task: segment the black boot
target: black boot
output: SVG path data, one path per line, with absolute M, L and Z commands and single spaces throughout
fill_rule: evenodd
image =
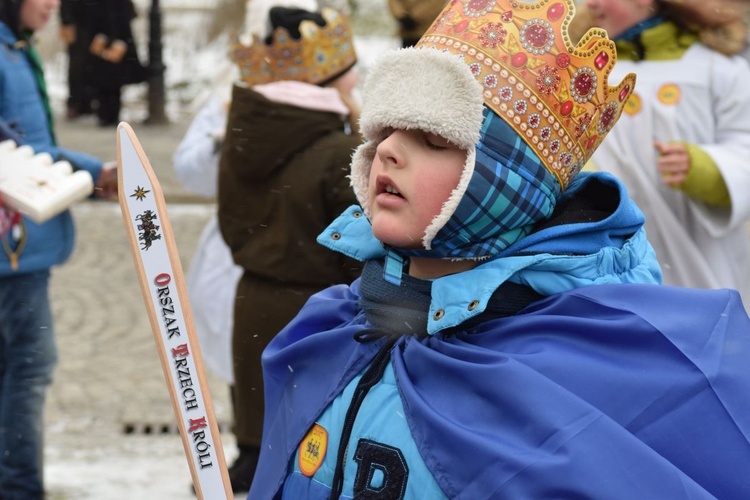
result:
M 233 492 L 245 492 L 249 491 L 257 465 L 260 451 L 258 447 L 246 446 L 239 446 L 239 454 L 232 465 L 228 468 L 228 473 Z

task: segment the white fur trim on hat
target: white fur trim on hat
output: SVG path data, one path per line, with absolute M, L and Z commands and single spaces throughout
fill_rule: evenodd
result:
M 363 95 L 363 107 L 360 122 L 364 136 L 369 140 L 378 140 L 383 129 L 387 128 L 402 129 L 417 129 L 437 134 L 463 149 L 468 151 L 479 141 L 482 119 L 483 99 L 481 86 L 472 75 L 467 65 L 457 56 L 430 48 L 408 48 L 391 52 L 380 58 L 369 72 Z
M 482 87 L 476 80 L 466 64 L 456 55 L 430 48 L 407 48 L 391 52 L 381 57 L 369 72 L 363 94 L 363 106 L 360 121 L 362 132 L 367 141 L 354 152 L 351 167 L 351 184 L 364 211 L 369 216 L 368 194 L 369 174 L 378 144 L 384 139 L 384 129 L 420 130 L 439 135 L 467 152 L 467 160 L 458 186 L 444 204 L 440 214 L 429 225 L 423 238 L 423 245 L 428 251 L 434 237 L 450 218 L 464 194 L 473 173 L 475 158 L 475 145 L 479 141 L 483 117 L 483 104 Z

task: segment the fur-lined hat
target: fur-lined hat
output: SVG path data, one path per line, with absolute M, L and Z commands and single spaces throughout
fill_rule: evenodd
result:
M 402 254 L 457 259 L 486 259 L 494 256 L 531 231 L 535 223 L 550 216 L 561 193 L 614 125 L 635 85 L 635 75 L 629 75 L 615 88 L 608 87 L 607 78 L 617 58 L 614 45 L 602 30 L 590 30 L 575 48 L 566 31 L 574 13 L 573 0 L 541 0 L 534 4 L 509 0 L 452 0 L 415 48 L 403 49 L 382 57 L 370 72 L 364 90 L 360 125 L 367 141 L 354 154 L 352 164 L 352 186 L 367 216 L 369 173 L 375 153 L 386 129 L 421 129 L 441 136 L 468 152 L 460 183 L 426 230 L 422 250 L 398 250 Z

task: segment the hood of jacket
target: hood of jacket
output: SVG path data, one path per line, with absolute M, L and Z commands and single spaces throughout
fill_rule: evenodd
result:
M 625 187 L 615 178 L 607 173 L 581 173 L 570 185 L 551 220 L 539 225 L 533 233 L 510 246 L 496 257 L 468 271 L 438 278 L 432 282 L 432 300 L 428 317 L 428 334 L 454 327 L 483 312 L 494 292 L 506 281 L 530 286 L 534 291 L 547 296 L 586 286 L 619 283 L 661 283 L 661 271 L 642 227 L 645 221 L 643 214 L 628 196 Z M 386 257 L 386 249 L 373 235 L 369 222 L 358 207 L 351 207 L 318 237 L 319 243 L 361 261 Z M 584 197 L 601 212 L 592 221 L 570 212 L 573 200 Z
M 305 149 L 315 141 L 331 132 L 343 130 L 342 118 L 336 114 L 311 110 L 272 101 L 249 88 L 235 85 L 232 94 L 232 104 L 229 113 L 229 123 L 232 123 L 232 129 L 228 131 L 222 161 L 246 165 L 242 170 L 242 177 L 249 181 L 259 181 L 267 178 L 284 165 L 296 154 Z M 247 154 L 249 147 L 253 152 L 252 156 Z

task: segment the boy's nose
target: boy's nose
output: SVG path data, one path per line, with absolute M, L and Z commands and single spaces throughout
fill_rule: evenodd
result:
M 399 130 L 393 132 L 380 143 L 377 147 L 377 153 L 382 164 L 397 167 L 402 167 L 405 163 L 405 153 L 407 149 L 404 134 Z

